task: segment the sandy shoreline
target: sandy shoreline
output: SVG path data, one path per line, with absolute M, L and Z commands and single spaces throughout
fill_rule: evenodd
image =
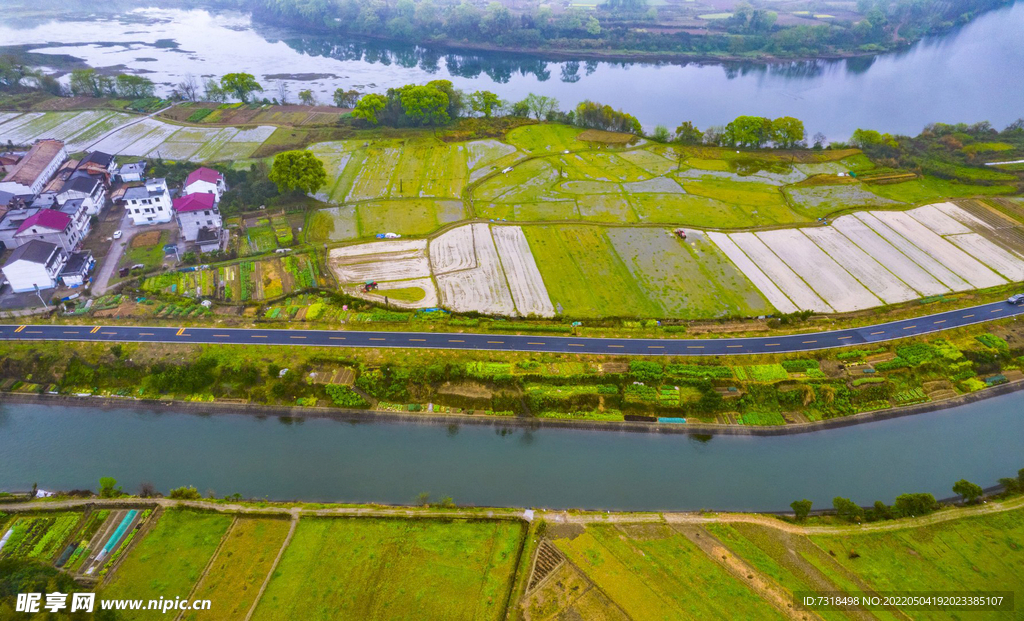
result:
M 105 409 L 130 408 L 159 412 L 168 410 L 202 415 L 221 414 L 299 418 L 324 418 L 350 422 L 409 423 L 435 425 L 466 424 L 534 429 L 555 428 L 622 432 L 703 435 L 781 436 L 815 432 L 943 410 L 1015 392 L 1024 389 L 1024 379 L 945 400 L 884 409 L 828 420 L 773 427 L 738 426 L 701 423 L 667 424 L 624 421 L 579 421 L 568 419 L 547 419 L 461 414 L 414 414 L 369 410 L 352 410 L 324 407 L 296 407 L 217 402 L 194 402 L 63 395 L 0 393 L 0 403 L 62 405 L 74 407 L 93 407 Z

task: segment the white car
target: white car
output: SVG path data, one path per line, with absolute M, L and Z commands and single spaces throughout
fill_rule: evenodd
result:
M 114 240 L 118 240 L 122 237 L 123 233 L 121 230 L 117 230 L 113 233 L 112 237 Z

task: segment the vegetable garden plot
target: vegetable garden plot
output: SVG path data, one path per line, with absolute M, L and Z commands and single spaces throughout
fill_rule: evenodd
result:
M 55 139 L 65 141 L 71 136 L 112 115 L 112 112 L 91 110 L 82 112 L 62 120 L 56 125 L 46 130 L 39 133 L 33 137 L 33 141 L 43 139 Z
M 961 222 L 939 209 L 938 205 L 928 205 L 921 207 L 909 210 L 905 213 L 935 233 L 941 236 L 971 233 L 971 229 L 966 226 Z
M 520 315 L 535 315 L 543 317 L 550 317 L 554 315 L 554 308 L 549 297 L 541 275 L 526 238 L 520 227 L 504 226 L 496 226 L 490 228 L 511 292 L 516 309 Z
M 14 558 L 19 559 L 34 559 L 44 563 L 50 562 L 64 546 L 82 517 L 81 513 L 62 512 L 33 514 L 18 517 L 8 524 L 5 530 L 0 531 L 0 538 L 4 542 L 0 550 L 0 559 Z
M 758 289 L 779 312 L 786 314 L 795 312 L 799 309 L 773 281 L 745 254 L 739 248 L 727 234 L 713 232 L 707 232 L 708 237 Z
M 873 215 L 945 266 L 969 283 L 974 288 L 985 288 L 1005 284 L 1005 280 L 989 268 L 927 228 L 906 214 L 898 212 L 874 212 Z
M 825 302 L 795 273 L 759 239 L 752 233 L 734 233 L 729 236 L 737 246 L 773 280 L 800 309 L 821 312 L 832 312 L 832 308 Z
M 910 287 L 925 297 L 949 292 L 951 290 L 921 266 L 916 263 L 853 215 L 847 215 L 836 219 L 830 227 L 839 232 L 854 245 L 864 251 Z
M 212 136 L 208 138 L 204 145 L 190 158 L 193 161 L 201 162 L 227 159 L 224 155 L 225 147 L 231 144 L 236 135 L 240 132 L 237 128 L 224 128 Z
M 908 301 L 923 296 L 911 288 L 870 255 L 832 227 L 809 227 L 800 230 L 834 260 L 884 302 L 890 304 Z
M 881 301 L 817 246 L 797 229 L 784 229 L 757 233 L 757 237 L 766 245 L 796 273 L 824 300 L 836 311 L 844 312 L 869 308 L 880 305 Z
M 115 112 L 86 128 L 82 129 L 77 133 L 69 137 L 66 141 L 66 146 L 69 152 L 84 150 L 94 150 L 91 145 L 97 140 L 103 136 L 128 122 L 134 118 L 130 115 L 123 113 Z
M 859 212 L 852 216 L 868 226 L 876 233 L 909 258 L 934 276 L 945 286 L 954 291 L 963 291 L 971 289 L 971 285 L 911 242 L 889 227 L 870 212 Z

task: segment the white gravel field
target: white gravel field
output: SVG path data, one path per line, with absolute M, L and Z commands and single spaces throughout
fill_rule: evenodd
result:
M 977 233 L 966 233 L 968 234 L 950 236 L 946 238 L 962 250 L 978 259 L 1010 281 L 1024 281 L 1024 259 L 1018 254 L 1008 251 Z
M 949 288 L 875 232 L 860 220 L 852 215 L 838 217 L 829 227 L 839 232 L 853 244 L 869 255 L 909 286 L 924 296 L 936 295 L 949 292 Z
M 834 312 L 832 308 L 824 301 L 788 266 L 777 256 L 753 233 L 734 233 L 729 236 L 736 244 L 800 309 L 812 310 L 818 312 Z
M 928 205 L 921 207 L 909 210 L 905 213 L 938 235 L 953 235 L 969 233 L 970 229 L 961 222 L 939 209 L 937 205 Z M 959 209 L 954 204 L 954 208 Z
M 522 315 L 533 315 L 545 317 L 554 317 L 555 310 L 525 235 L 519 226 L 495 226 L 490 229 L 511 293 L 517 311 Z
M 467 225 L 455 228 L 442 234 L 429 242 L 429 250 L 431 266 L 435 274 L 442 274 L 450 272 L 475 268 L 478 264 L 473 240 L 474 230 L 472 226 Z
M 946 202 L 933 205 L 938 210 L 975 231 L 993 228 L 989 224 L 963 209 L 952 203 Z
M 931 274 L 944 285 L 954 291 L 965 291 L 973 288 L 971 284 L 943 265 L 915 244 L 895 231 L 869 212 L 860 212 L 853 215 L 915 263 Z
M 810 227 L 799 230 L 875 295 L 887 304 L 908 301 L 922 296 L 897 277 L 884 266 L 838 231 L 830 227 Z
M 502 269 L 494 243 L 488 230 L 488 225 L 480 223 L 471 225 L 474 229 L 474 246 L 477 258 L 477 268 L 436 275 L 442 303 L 451 310 L 464 312 L 475 311 L 500 315 L 515 315 L 514 303 Z
M 750 260 L 726 234 L 708 231 L 707 236 L 758 289 L 779 312 L 786 314 L 800 310 L 767 275 Z
M 881 301 L 856 279 L 798 229 L 784 229 L 756 233 L 757 237 L 766 245 L 809 285 L 812 289 L 834 309 L 840 312 L 866 309 L 880 305 Z
M 332 249 L 329 254 L 329 265 L 336 275 L 341 284 L 358 283 L 372 280 L 381 281 L 403 280 L 430 277 L 431 273 L 426 251 L 427 245 L 426 240 L 398 240 L 392 241 L 376 242 Z
M 985 288 L 1005 284 L 1006 280 L 982 263 L 961 250 L 903 212 L 876 212 L 874 215 L 927 253 L 971 284 L 973 288 Z
M 686 191 L 675 180 L 665 177 L 656 177 L 648 180 L 622 183 L 622 189 L 628 193 L 669 193 L 682 194 Z

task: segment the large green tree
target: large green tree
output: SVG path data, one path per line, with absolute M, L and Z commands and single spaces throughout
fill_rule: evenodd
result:
M 360 93 L 355 90 L 344 90 L 339 88 L 334 91 L 333 98 L 336 106 L 343 108 L 351 108 L 356 105 L 360 97 Z
M 258 83 L 253 75 L 245 73 L 229 73 L 220 78 L 220 87 L 226 92 L 234 94 L 237 98 L 243 102 L 248 102 L 251 94 L 258 92 L 263 92 L 262 86 Z
M 952 491 L 963 498 L 966 503 L 974 503 L 977 499 L 983 495 L 984 491 L 980 486 L 965 479 L 962 479 L 953 484 Z
M 302 150 L 293 150 L 276 155 L 268 178 L 277 185 L 279 192 L 301 191 L 306 194 L 313 194 L 326 184 L 327 176 L 323 162 L 311 152 Z
M 794 513 L 796 519 L 802 521 L 809 515 L 812 507 L 812 501 L 805 499 L 797 500 L 791 503 L 791 507 Z
M 681 143 L 687 145 L 691 145 L 700 144 L 703 138 L 703 132 L 696 127 L 691 121 L 685 121 L 676 128 L 676 140 Z
M 772 137 L 770 138 L 775 145 L 784 148 L 792 148 L 800 144 L 804 139 L 806 134 L 803 122 L 793 117 L 780 117 L 771 122 Z
M 501 105 L 500 97 L 492 92 L 484 90 L 480 90 L 471 94 L 469 98 L 470 107 L 475 112 L 482 115 L 486 118 L 491 118 L 493 111 Z
M 399 88 L 399 99 L 404 113 L 414 124 L 425 125 L 442 125 L 451 121 L 448 111 L 449 99 L 448 95 L 438 88 L 430 85 L 419 86 L 412 85 Z
M 726 126 L 723 138 L 725 143 L 732 146 L 761 147 L 772 138 L 772 120 L 763 117 L 749 116 L 740 116 Z
M 370 93 L 364 96 L 359 99 L 352 113 L 353 117 L 365 120 L 371 124 L 376 125 L 380 123 L 379 114 L 386 108 L 388 101 L 384 95 Z
M 121 74 L 116 77 L 116 89 L 119 96 L 126 99 L 139 99 L 153 96 L 154 92 L 154 83 L 148 78 L 141 76 L 125 74 Z

